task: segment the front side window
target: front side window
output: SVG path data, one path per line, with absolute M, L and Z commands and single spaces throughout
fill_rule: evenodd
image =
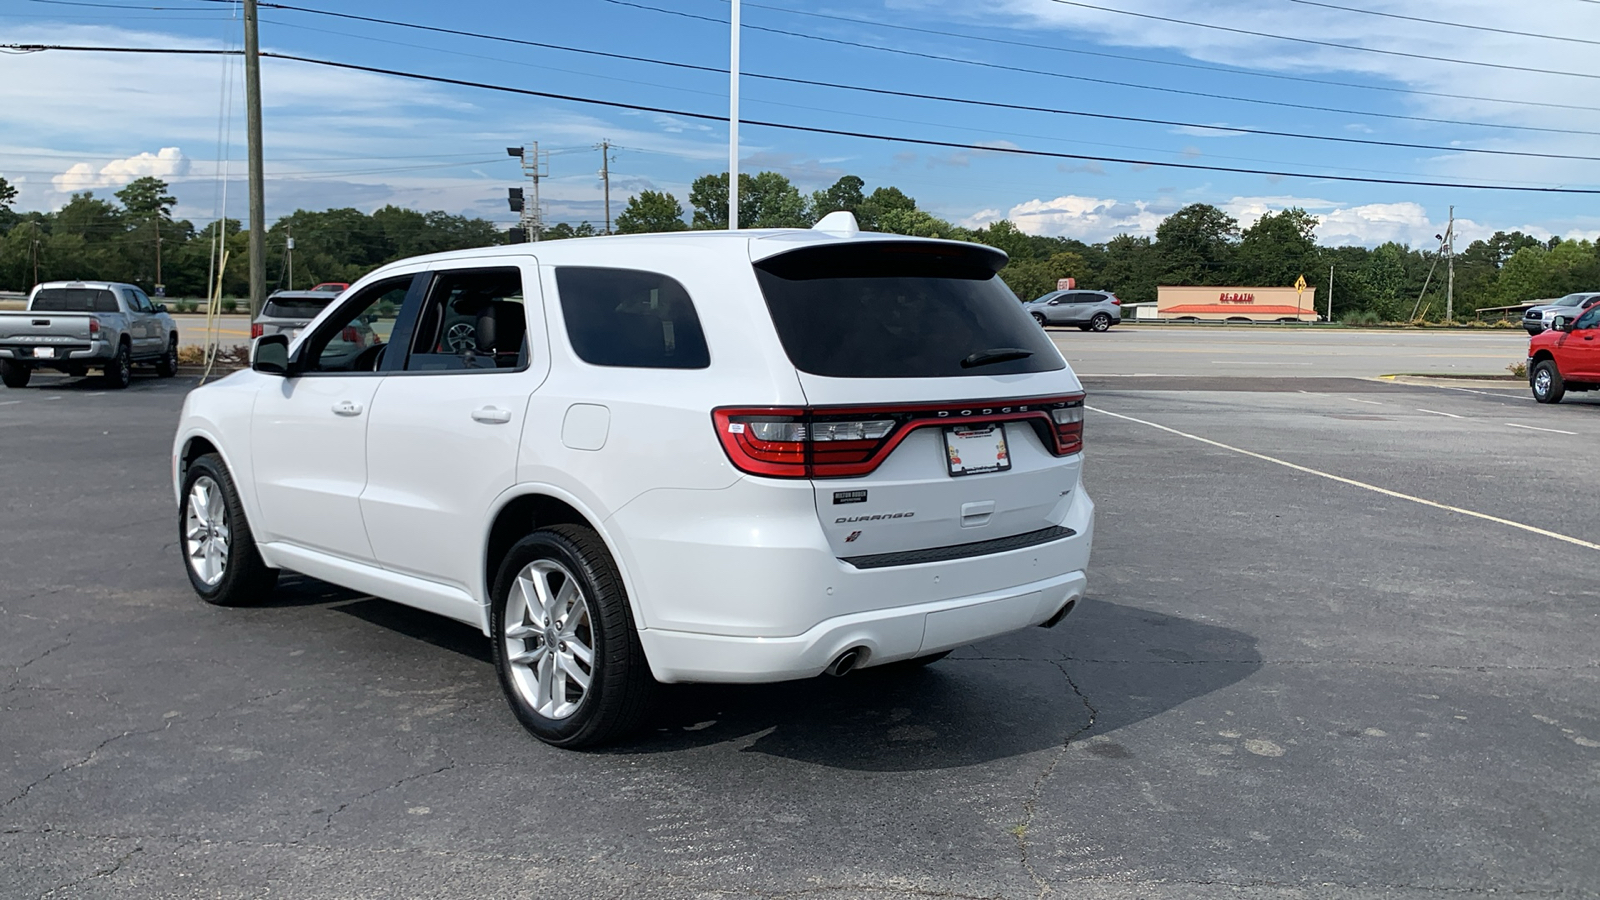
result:
M 521 271 L 516 267 L 495 267 L 436 272 L 417 319 L 412 345 L 404 370 L 408 371 L 489 370 L 526 367 L 528 361 L 527 326 Z
M 299 358 L 305 361 L 304 372 L 374 372 L 388 343 L 413 278 L 408 275 L 376 283 L 365 289 L 313 333 L 299 353 Z
M 784 350 L 798 370 L 817 375 L 847 378 L 934 377 L 1013 374 L 1060 370 L 1066 366 L 1055 346 L 1015 300 L 997 272 L 1005 257 L 976 245 L 876 241 L 857 244 L 827 245 L 787 252 L 756 264 L 758 281 Z
M 663 274 L 637 270 L 561 266 L 555 273 L 569 340 L 580 359 L 592 365 L 649 368 L 694 369 L 709 367 L 709 352 L 692 300 L 680 282 Z
M 1573 330 L 1582 330 L 1600 327 L 1600 306 L 1596 306 L 1591 308 L 1580 317 L 1573 326 Z

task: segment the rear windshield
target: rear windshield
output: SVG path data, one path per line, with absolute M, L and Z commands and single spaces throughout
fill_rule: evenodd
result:
M 792 363 L 801 371 L 822 376 L 854 378 L 929 377 L 1012 374 L 1059 370 L 1066 366 L 1057 351 L 995 271 L 999 256 L 985 249 L 932 244 L 883 242 L 864 245 L 826 246 L 785 253 L 756 264 L 757 278 L 781 341 Z
M 112 292 L 104 289 L 72 288 L 43 288 L 36 293 L 30 306 L 30 310 L 45 312 L 90 312 L 113 313 L 118 312 L 118 304 Z
M 319 314 L 335 297 L 331 294 L 326 299 L 298 298 L 268 298 L 261 314 L 267 317 L 298 319 L 310 319 Z

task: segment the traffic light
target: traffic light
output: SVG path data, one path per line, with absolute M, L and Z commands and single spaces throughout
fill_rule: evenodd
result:
M 519 227 L 512 227 L 508 229 L 508 243 L 513 244 L 527 243 L 527 233 L 525 228 Z
M 523 211 L 524 207 L 524 193 L 523 189 L 518 187 L 508 189 L 508 202 L 510 211 L 519 213 Z

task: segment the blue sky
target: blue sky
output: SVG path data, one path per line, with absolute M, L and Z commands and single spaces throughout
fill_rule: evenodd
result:
M 1513 130 L 1510 126 L 1600 131 L 1600 76 L 1600 65 L 1595 46 L 1376 17 L 1289 0 L 1100 0 L 1093 5 L 1378 49 L 1524 66 L 1539 72 L 1512 71 L 1308 45 L 1160 22 L 1044 0 L 859 0 L 769 0 L 743 6 L 745 72 L 1078 111 L 1389 141 L 1600 157 L 1594 136 Z M 726 170 L 725 123 L 475 90 L 269 59 L 263 64 L 269 218 L 300 208 L 404 206 L 478 215 L 509 224 L 504 188 L 522 182 L 504 147 L 537 140 L 552 153 L 543 197 L 550 221 L 601 221 L 599 140 L 613 141 L 613 215 L 639 189 L 669 190 L 687 204 L 688 183 L 701 174 Z M 895 184 L 939 216 L 971 226 L 1009 217 L 1027 231 L 1100 241 L 1119 233 L 1150 234 L 1163 216 L 1192 201 L 1221 205 L 1247 224 L 1264 211 L 1299 204 L 1321 217 L 1324 242 L 1431 244 L 1453 203 L 1464 239 L 1503 229 L 1594 238 L 1600 231 L 1599 197 L 1366 184 L 1019 156 L 746 127 L 741 128 L 743 171 L 774 169 L 811 191 L 851 172 L 874 186 Z M 244 217 L 242 78 L 238 59 L 51 53 L 0 56 L 0 173 L 21 188 L 20 208 L 57 208 L 76 189 L 107 194 L 141 173 L 172 181 L 182 215 L 202 224 L 220 214 L 224 181 L 228 216 Z M 747 77 L 742 81 L 743 117 L 833 129 L 1085 155 L 1381 178 L 1600 187 L 1600 163 L 1328 143 L 889 97 Z M 727 113 L 727 76 L 265 8 L 263 50 L 720 116 Z M 297 5 L 695 65 L 727 66 L 728 26 L 690 16 L 726 19 L 727 0 L 573 0 L 539 3 L 300 0 Z M 237 48 L 242 28 L 233 5 L 192 0 L 95 0 L 125 8 L 6 0 L 0 10 L 0 42 Z M 1332 0 L 1338 5 L 1600 42 L 1600 4 L 1571 0 L 1518 4 L 1465 0 L 1446 9 L 1385 0 Z M 1426 123 L 1391 116 L 1462 120 L 1480 125 Z M 1173 91 L 1221 94 L 1263 102 L 1202 98 Z M 1338 113 L 1286 108 L 1273 103 L 1342 108 Z

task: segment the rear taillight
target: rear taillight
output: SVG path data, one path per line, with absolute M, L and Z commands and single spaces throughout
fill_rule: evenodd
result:
M 251 338 L 257 338 L 262 337 L 264 333 L 264 327 L 262 323 L 252 323 L 251 330 Z
M 1083 444 L 1084 412 L 1082 397 L 1051 409 L 1051 419 L 1056 455 L 1067 455 L 1081 451 Z
M 1111 297 L 1111 302 L 1115 305 L 1121 306 L 1122 301 L 1115 297 Z
M 88 320 L 89 330 L 89 334 L 92 339 L 99 335 L 101 328 L 97 318 L 92 317 Z
M 349 343 L 360 343 L 360 335 L 358 329 L 353 326 L 346 326 L 342 331 L 342 340 Z
M 735 467 L 749 474 L 791 478 L 855 477 L 873 472 L 909 433 L 922 427 L 1014 421 L 1032 426 L 1047 450 L 1060 457 L 1082 450 L 1083 394 L 1051 398 L 993 401 L 970 404 L 923 404 L 891 407 L 725 408 L 712 411 L 719 440 Z

